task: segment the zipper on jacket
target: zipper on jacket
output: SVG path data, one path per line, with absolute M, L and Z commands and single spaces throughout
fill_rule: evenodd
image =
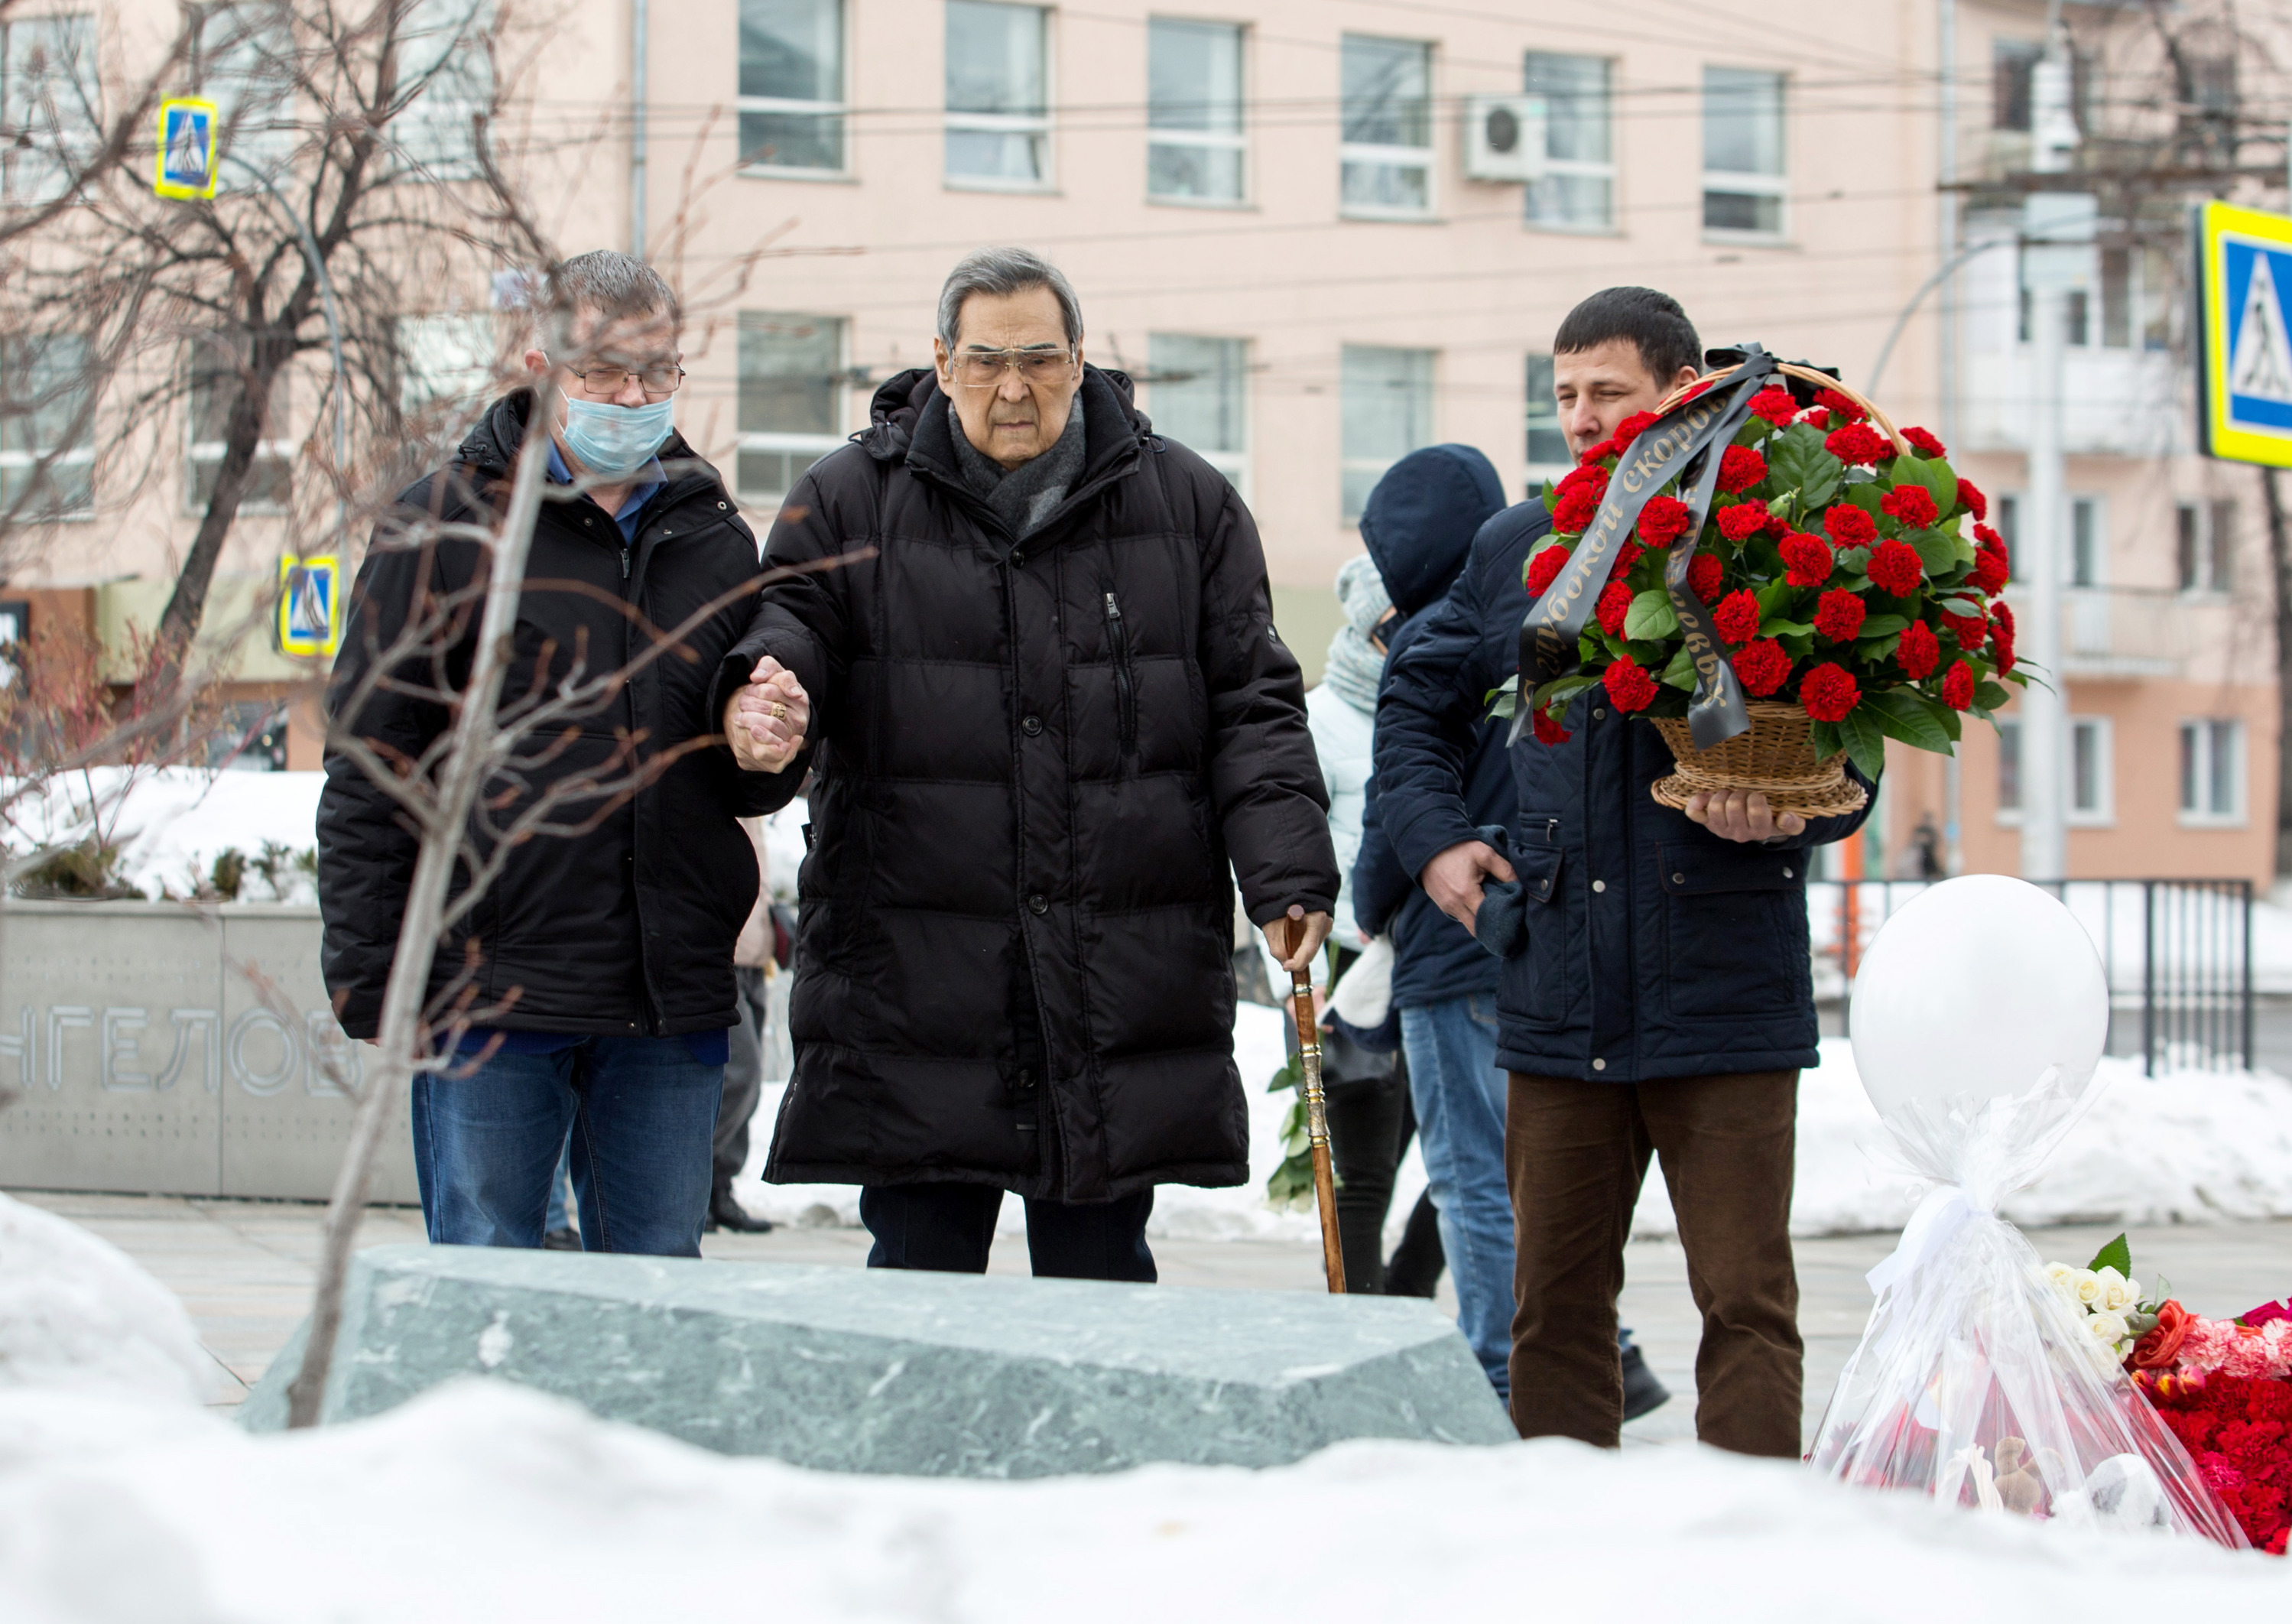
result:
M 1126 755 L 1134 748 L 1136 739 L 1136 702 L 1126 626 L 1115 593 L 1110 589 L 1104 592 L 1104 609 L 1109 638 L 1113 656 L 1113 673 L 1118 700 L 1120 747 Z

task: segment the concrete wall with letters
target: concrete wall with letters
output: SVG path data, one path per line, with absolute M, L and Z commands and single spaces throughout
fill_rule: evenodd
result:
M 326 1199 L 352 1123 L 353 1103 L 318 1061 L 335 1055 L 355 1087 L 366 1050 L 346 1039 L 329 1008 L 319 973 L 320 925 L 316 908 L 256 904 L 211 909 L 134 902 L 9 901 L 0 910 L 0 1087 L 17 1090 L 17 1103 L 0 1111 L 0 1187 L 246 1197 Z M 379 1202 L 417 1200 L 404 1100 L 371 1191 Z M 258 996 L 256 975 L 273 985 L 295 1018 L 284 1020 Z

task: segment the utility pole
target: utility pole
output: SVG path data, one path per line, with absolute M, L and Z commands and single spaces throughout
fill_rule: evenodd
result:
M 2022 877 L 2038 883 L 2068 878 L 2066 679 L 2062 671 L 2062 575 L 2066 549 L 2063 450 L 2064 373 L 2068 294 L 2091 286 L 2095 200 L 2090 194 L 2037 190 L 2025 199 L 2022 280 L 2029 296 L 2031 375 L 2025 535 L 2015 570 L 2029 589 L 2022 648 L 2041 675 L 2022 692 L 2019 755 Z M 2049 9 L 2046 53 L 2032 69 L 2032 170 L 2042 174 L 2067 172 L 2080 137 L 2070 109 L 2071 63 L 2055 0 Z

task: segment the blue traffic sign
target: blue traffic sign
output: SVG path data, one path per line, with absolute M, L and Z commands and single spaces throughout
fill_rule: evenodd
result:
M 2204 400 L 2200 417 L 2206 450 L 2216 457 L 2292 467 L 2292 218 L 2210 202 L 2200 208 L 2198 229 Z
M 181 198 L 212 198 L 215 191 L 217 108 L 214 102 L 194 97 L 164 100 L 158 114 L 158 148 L 153 189 L 158 196 Z

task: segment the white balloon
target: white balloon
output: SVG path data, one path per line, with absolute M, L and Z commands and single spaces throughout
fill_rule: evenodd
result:
M 1901 1105 L 2022 1097 L 2049 1079 L 2074 1095 L 2091 1079 L 2105 1046 L 2110 1002 L 2103 966 L 2084 925 L 2050 893 L 2017 878 L 1974 874 L 1942 882 L 1919 894 L 1888 917 L 1863 959 L 1851 1004 L 1850 1031 L 1856 1064 L 1867 1093 L 1883 1119 Z

